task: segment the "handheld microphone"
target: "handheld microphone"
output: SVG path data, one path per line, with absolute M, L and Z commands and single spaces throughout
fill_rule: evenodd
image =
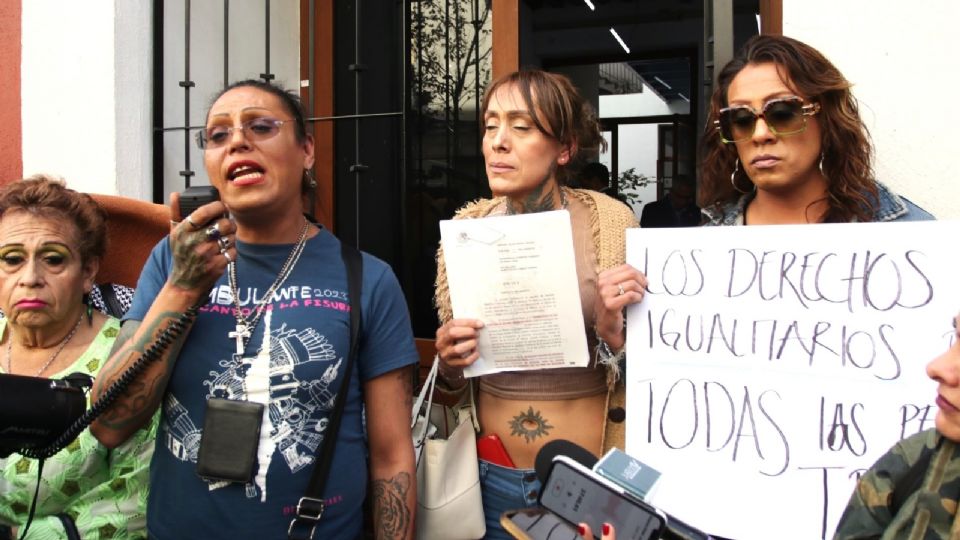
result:
M 590 469 L 597 463 L 598 459 L 595 455 L 584 448 L 570 441 L 562 439 L 556 439 L 548 442 L 540 449 L 535 458 L 535 467 L 536 474 L 542 485 L 545 484 L 554 458 L 561 455 L 568 457 Z
M 546 443 L 538 453 L 535 459 L 535 467 L 536 473 L 541 483 L 545 484 L 553 459 L 558 456 L 565 456 L 592 470 L 598 460 L 596 456 L 577 444 L 567 440 L 557 439 Z M 724 540 L 720 538 L 712 536 L 672 516 L 667 513 L 667 522 L 661 538 L 665 540 Z M 632 491 L 633 486 L 625 486 L 615 478 L 608 478 L 627 490 Z

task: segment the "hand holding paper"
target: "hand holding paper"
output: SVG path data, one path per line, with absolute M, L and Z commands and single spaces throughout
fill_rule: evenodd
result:
M 628 264 L 624 264 L 601 272 L 598 276 L 598 283 L 595 309 L 596 317 L 596 326 L 598 337 L 608 344 L 613 350 L 621 350 L 625 344 L 624 317 L 623 311 L 626 306 L 642 301 L 647 284 L 647 279 L 640 271 Z
M 441 361 L 452 367 L 463 368 L 472 364 L 479 358 L 478 341 L 478 332 L 483 326 L 483 322 L 475 319 L 452 319 L 442 325 L 436 332 L 436 348 Z
M 563 210 L 521 215 L 442 221 L 440 227 L 452 307 L 457 322 L 450 321 L 438 330 L 438 349 L 449 365 L 465 364 L 465 375 L 469 377 L 500 371 L 586 366 L 589 361 L 577 278 L 569 213 Z M 456 362 L 453 354 L 466 355 L 462 362 Z M 482 321 L 482 329 L 477 326 L 468 320 Z

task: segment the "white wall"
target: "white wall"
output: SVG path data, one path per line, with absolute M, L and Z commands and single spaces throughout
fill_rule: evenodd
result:
M 620 173 L 633 167 L 637 173 L 653 178 L 657 178 L 658 124 L 627 124 L 619 126 L 618 139 L 618 172 Z M 685 102 L 679 102 L 672 105 L 668 104 L 649 88 L 645 88 L 643 92 L 631 94 L 599 96 L 599 114 L 601 118 L 636 117 L 664 115 L 689 112 L 689 105 Z M 652 183 L 634 192 L 640 197 L 640 205 L 631 205 L 639 220 L 643 205 L 657 200 L 657 183 Z M 611 158 L 610 137 L 605 133 L 608 143 L 608 150 L 600 155 L 599 162 L 611 167 Z
M 631 94 L 609 95 L 601 96 L 601 116 L 605 118 L 655 116 L 660 115 L 685 114 L 689 113 L 689 103 L 677 100 L 673 103 L 668 103 L 648 87 L 645 87 L 643 92 Z
M 960 87 L 956 25 L 960 17 L 960 3 L 955 0 L 929 0 L 922 2 L 859 0 L 784 0 L 784 34 L 807 43 L 823 52 L 854 85 L 854 92 L 860 102 L 861 113 L 874 139 L 878 179 L 934 214 L 938 219 L 960 218 L 960 184 L 957 180 L 958 135 L 954 127 L 960 125 L 960 109 L 953 105 L 953 96 Z
M 118 195 L 147 200 L 152 200 L 153 31 L 151 1 L 101 0 L 86 2 L 71 0 L 22 0 L 22 133 L 24 176 L 42 172 L 64 177 L 70 187 L 83 191 Z M 190 126 L 202 125 L 211 97 L 223 86 L 223 2 L 191 2 L 191 79 L 197 84 L 190 92 Z M 230 7 L 229 81 L 258 77 L 265 69 L 263 2 L 251 0 L 235 0 Z M 170 1 L 165 9 L 164 126 L 183 126 L 183 89 L 177 84 L 184 77 L 183 1 Z M 271 2 L 271 71 L 277 75 L 277 82 L 294 91 L 299 87 L 299 4 L 295 2 Z M 184 147 L 183 131 L 164 134 L 164 191 L 183 190 Z M 207 183 L 200 152 L 190 139 L 189 151 L 195 184 Z
M 618 169 L 621 174 L 630 168 L 634 168 L 636 173 L 652 178 L 657 178 L 657 159 L 658 125 L 654 124 L 619 125 L 618 139 L 620 150 L 618 157 Z M 640 198 L 640 205 L 631 205 L 638 219 L 642 210 L 642 206 L 656 200 L 657 196 L 657 186 L 655 182 L 634 191 Z
M 99 0 L 95 2 L 78 2 L 70 0 L 22 0 L 22 63 L 21 67 L 23 168 L 25 176 L 42 172 L 63 176 L 70 187 L 83 191 L 150 199 L 150 178 L 151 150 L 150 127 L 151 108 L 151 8 L 149 2 L 130 2 L 126 0 Z

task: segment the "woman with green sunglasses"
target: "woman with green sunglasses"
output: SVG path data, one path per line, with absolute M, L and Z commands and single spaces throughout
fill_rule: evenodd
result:
M 710 103 L 710 113 L 702 142 L 700 203 L 708 225 L 784 224 L 865 221 L 923 220 L 934 217 L 876 181 L 871 162 L 872 146 L 851 91 L 851 84 L 822 53 L 797 40 L 779 36 L 756 36 L 750 39 L 719 75 Z

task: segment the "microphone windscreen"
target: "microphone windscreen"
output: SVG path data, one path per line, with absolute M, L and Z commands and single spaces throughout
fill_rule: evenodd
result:
M 552 463 L 555 457 L 561 455 L 566 456 L 586 467 L 591 470 L 599 458 L 589 451 L 573 442 L 562 439 L 556 439 L 546 443 L 537 454 L 535 461 L 535 469 L 537 476 L 541 483 L 545 483 L 550 471 Z

